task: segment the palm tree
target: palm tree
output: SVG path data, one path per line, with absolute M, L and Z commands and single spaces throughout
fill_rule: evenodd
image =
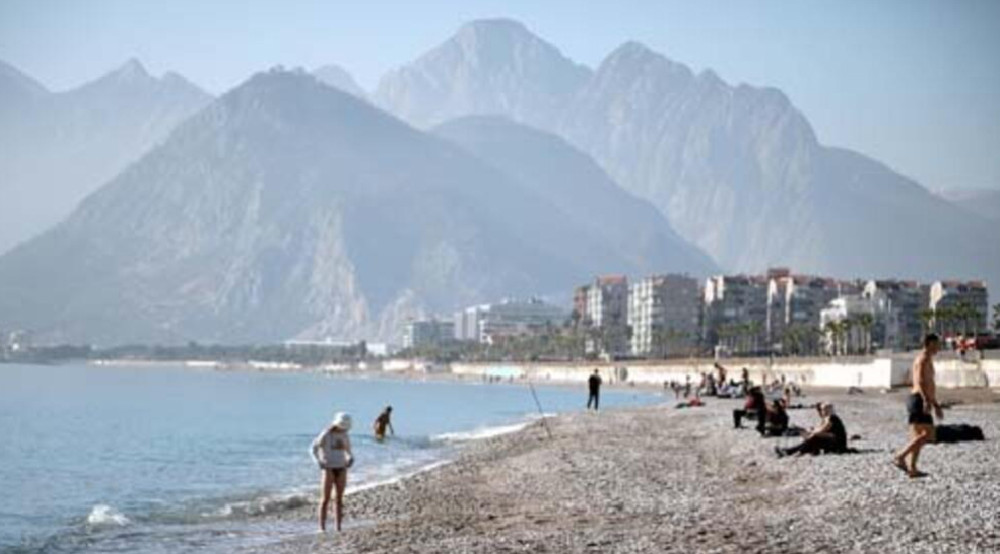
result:
M 920 310 L 919 315 L 921 321 L 923 325 L 925 333 L 931 333 L 931 326 L 935 319 L 935 311 L 929 308 L 924 309 Z
M 863 352 L 865 354 L 871 354 L 871 330 L 873 326 L 874 320 L 873 316 L 870 314 L 862 314 L 858 317 L 857 322 L 863 332 L 863 343 L 864 347 Z
M 724 349 L 726 346 L 726 339 L 729 338 L 729 325 L 719 325 L 719 328 L 715 332 L 715 339 L 716 345 L 721 345 Z
M 942 326 L 942 333 L 946 335 L 953 335 L 955 330 L 955 323 L 957 322 L 958 318 L 957 310 L 953 307 L 946 306 L 938 309 L 938 316 L 941 320 Z
M 942 335 L 947 335 L 947 325 L 950 318 L 951 317 L 949 308 L 946 306 L 941 306 L 933 309 L 934 316 L 933 317 L 933 325 L 934 331 Z
M 975 307 L 968 303 L 965 311 L 964 328 L 971 328 L 971 333 L 974 334 L 980 331 L 979 324 L 980 320 L 983 319 L 981 314 L 977 311 Z
M 810 348 L 813 353 L 820 354 L 820 345 L 823 338 L 825 336 L 823 330 L 817 327 L 813 327 L 815 328 L 811 328 L 811 335 L 812 339 Z
M 738 324 L 727 324 L 722 327 L 721 331 L 724 338 L 723 343 L 724 347 L 730 352 L 734 354 L 738 352 L 739 332 L 740 328 Z
M 730 347 L 733 354 L 741 352 L 742 348 L 743 332 L 743 328 L 742 324 L 735 323 L 730 325 Z
M 830 354 L 835 356 L 837 353 L 839 326 L 838 322 L 834 321 L 829 321 L 825 324 L 824 328 L 828 342 L 828 351 Z
M 758 351 L 759 347 L 759 341 L 760 323 L 757 321 L 752 321 L 747 324 L 747 330 L 749 342 L 749 349 L 752 353 Z
M 852 345 L 855 341 L 852 338 L 852 331 L 855 323 L 853 319 L 846 319 L 841 322 L 841 329 L 843 340 L 842 339 L 843 354 L 848 355 L 852 353 Z
M 961 321 L 962 335 L 967 335 L 968 331 L 968 324 L 969 318 L 968 314 L 971 309 L 971 306 L 964 302 L 960 302 L 953 307 L 951 312 L 953 320 L 957 323 Z
M 784 344 L 785 353 L 798 355 L 800 347 L 801 333 L 799 329 L 794 327 L 790 327 L 784 330 L 782 341 Z

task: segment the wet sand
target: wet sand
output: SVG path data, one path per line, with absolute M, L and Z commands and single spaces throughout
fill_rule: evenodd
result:
M 456 462 L 390 485 L 364 490 L 347 497 L 345 532 L 308 536 L 261 548 L 261 552 L 297 553 L 312 552 L 911 552 L 1000 553 L 1000 395 L 987 392 L 944 391 L 942 400 L 961 401 L 946 412 L 946 423 L 971 423 L 983 427 L 987 441 L 926 447 L 920 465 L 931 476 L 913 481 L 889 464 L 891 452 L 905 442 L 904 391 L 848 396 L 842 393 L 815 392 L 801 402 L 834 401 L 851 435 L 862 435 L 851 443 L 861 454 L 777 459 L 772 448 L 796 443 L 792 438 L 760 438 L 752 429 L 733 430 L 730 412 L 743 401 L 706 399 L 707 407 L 678 410 L 671 405 L 563 415 L 548 420 L 552 439 L 539 422 L 519 432 L 469 444 Z M 813 409 L 791 411 L 792 424 L 811 427 L 818 420 Z M 270 517 L 313 520 L 314 505 Z

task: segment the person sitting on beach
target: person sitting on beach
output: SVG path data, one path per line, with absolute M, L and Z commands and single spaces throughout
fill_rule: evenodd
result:
M 376 418 L 373 424 L 374 433 L 377 440 L 381 440 L 385 438 L 387 428 L 393 436 L 394 434 L 394 430 L 391 423 L 392 406 L 387 406 Z
M 327 515 L 331 492 L 335 489 L 335 513 L 336 529 L 340 532 L 343 516 L 343 497 L 347 482 L 347 472 L 354 462 L 348 433 L 351 427 L 351 417 L 348 413 L 340 412 L 334 415 L 333 422 L 315 438 L 311 446 L 311 455 L 322 472 L 322 498 L 319 510 L 319 529 L 325 533 Z
M 765 425 L 765 436 L 783 436 L 787 430 L 789 425 L 789 418 L 784 401 L 779 399 L 774 401 L 767 409 Z
M 716 396 L 718 391 L 717 388 L 717 384 L 714 375 L 710 373 L 706 373 L 706 390 L 704 393 L 705 396 Z
M 821 423 L 812 429 L 803 433 L 803 442 L 797 446 L 783 449 L 775 446 L 775 451 L 778 457 L 782 457 L 795 454 L 795 455 L 828 453 L 844 453 L 848 451 L 847 444 L 847 433 L 843 422 L 835 412 L 833 405 L 828 403 L 820 403 L 817 408 L 822 418 Z
M 756 386 L 748 391 L 747 398 L 743 409 L 734 409 L 733 414 L 734 428 L 741 428 L 742 418 L 747 417 L 756 416 L 757 420 L 757 424 L 756 428 L 759 433 L 764 434 L 766 418 L 766 402 L 761 388 Z

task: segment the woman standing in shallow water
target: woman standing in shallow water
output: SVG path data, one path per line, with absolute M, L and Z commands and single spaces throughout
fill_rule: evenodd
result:
M 343 496 L 347 481 L 347 470 L 353 463 L 353 457 L 348 432 L 351 426 L 351 417 L 348 413 L 338 412 L 335 416 L 330 426 L 320 433 L 312 442 L 311 451 L 312 455 L 322 472 L 322 499 L 319 511 L 319 525 L 321 531 L 325 531 L 328 508 L 332 490 L 335 489 L 335 518 L 337 531 L 341 531 L 341 524 L 343 516 Z

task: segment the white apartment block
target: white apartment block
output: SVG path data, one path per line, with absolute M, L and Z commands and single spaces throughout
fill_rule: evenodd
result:
M 887 279 L 883 280 L 869 280 L 865 285 L 862 294 L 867 297 L 876 297 L 883 294 L 887 300 L 888 309 L 894 311 L 898 320 L 898 334 L 897 339 L 893 347 L 900 350 L 908 350 L 920 348 L 925 331 L 925 326 L 921 318 L 921 313 L 930 307 L 930 287 L 915 281 Z
M 507 299 L 499 303 L 485 304 L 470 307 L 456 314 L 455 318 L 456 338 L 490 344 L 503 337 L 526 336 L 540 332 L 548 327 L 562 325 L 568 317 L 566 310 L 561 307 L 550 304 L 536 298 L 524 300 Z
M 678 354 L 689 354 L 697 343 L 700 323 L 701 301 L 698 281 L 686 275 L 669 274 L 648 277 L 629 285 L 627 322 L 631 329 L 630 348 L 632 355 L 663 357 Z

